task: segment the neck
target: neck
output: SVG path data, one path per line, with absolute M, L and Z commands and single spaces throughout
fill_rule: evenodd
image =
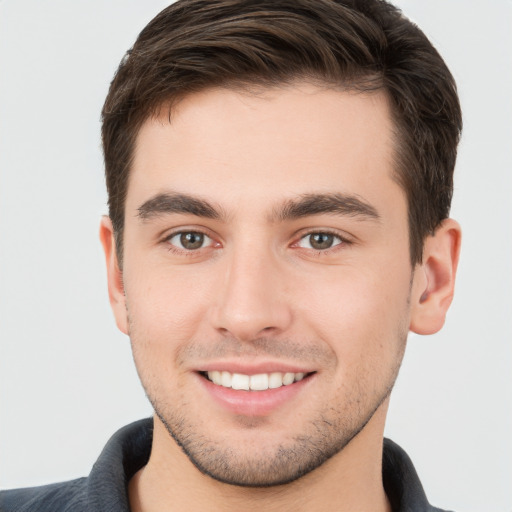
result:
M 367 425 L 344 449 L 321 466 L 291 484 L 262 488 L 240 487 L 219 482 L 201 473 L 190 461 L 171 437 L 159 419 L 155 416 L 153 442 L 150 460 L 129 482 L 129 497 L 132 512 L 165 512 L 173 510 L 186 510 L 193 512 L 206 510 L 227 512 L 243 510 L 249 512 L 264 510 L 270 512 L 287 510 L 300 511 L 345 512 L 356 510 L 371 510 L 377 512 L 390 512 L 391 508 L 385 494 L 382 482 L 382 450 L 384 422 L 387 406 L 386 402 L 379 409 Z

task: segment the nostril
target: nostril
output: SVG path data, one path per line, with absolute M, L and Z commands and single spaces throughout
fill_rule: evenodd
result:
M 292 316 L 287 305 L 276 303 L 270 297 L 268 300 L 258 299 L 252 296 L 237 297 L 231 296 L 225 302 L 211 309 L 211 322 L 217 333 L 244 341 L 254 340 L 262 336 L 267 336 L 284 331 L 289 327 Z

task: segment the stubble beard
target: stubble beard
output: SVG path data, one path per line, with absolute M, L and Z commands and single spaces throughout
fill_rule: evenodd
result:
M 316 413 L 316 417 L 306 423 L 300 434 L 296 434 L 272 446 L 256 447 L 250 452 L 239 449 L 227 440 L 211 436 L 204 423 L 186 413 L 191 410 L 183 398 L 172 403 L 159 399 L 162 394 L 155 391 L 137 363 L 136 350 L 132 331 L 130 335 L 134 352 L 134 358 L 146 393 L 158 417 L 170 435 L 195 467 L 202 473 L 220 482 L 243 487 L 270 487 L 291 483 L 316 469 L 345 448 L 363 429 L 389 396 L 396 380 L 402 359 L 408 332 L 401 329 L 395 364 L 390 368 L 380 388 L 369 393 L 359 381 L 353 384 L 355 388 L 344 394 L 347 398 L 338 409 L 328 406 Z M 240 425 L 244 424 L 249 439 L 251 435 L 251 430 L 258 427 L 258 419 L 241 418 Z M 294 423 L 294 418 L 290 418 L 290 425 Z
M 156 414 L 170 435 L 195 467 L 202 473 L 220 482 L 241 487 L 255 488 L 272 487 L 288 484 L 297 480 L 323 465 L 328 460 L 343 450 L 364 428 L 393 390 L 391 385 L 366 415 L 356 421 L 352 418 L 347 421 L 335 421 L 329 416 L 323 416 L 312 422 L 306 433 L 294 437 L 287 443 L 281 443 L 270 449 L 258 450 L 252 455 L 241 454 L 234 446 L 224 446 L 201 434 L 178 413 L 167 408 L 160 407 L 157 401 L 150 399 Z M 249 437 L 252 426 L 250 419 L 247 423 Z

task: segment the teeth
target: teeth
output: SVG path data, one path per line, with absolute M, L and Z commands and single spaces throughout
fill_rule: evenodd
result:
M 233 389 L 240 390 L 249 390 L 250 379 L 249 375 L 237 374 L 236 373 L 232 375 L 231 386 Z
M 250 378 L 250 389 L 255 391 L 268 389 L 269 385 L 269 376 L 266 374 L 258 374 L 256 375 L 252 375 Z
M 283 377 L 282 373 L 271 373 L 269 376 L 269 380 L 268 385 L 269 389 L 273 389 L 281 387 L 283 384 Z
M 213 372 L 209 372 L 208 375 L 210 379 L 214 383 L 218 385 L 221 385 L 222 379 L 222 372 L 216 371 L 211 371 Z
M 225 371 L 224 370 L 221 374 L 220 385 L 224 387 L 231 387 L 232 383 L 232 376 L 229 372 Z
M 256 391 L 261 391 L 269 389 L 274 389 L 300 381 L 304 378 L 305 373 L 296 373 L 288 372 L 286 373 L 276 372 L 268 374 L 245 375 L 245 374 L 232 373 L 225 371 L 209 371 L 207 374 L 210 381 L 217 385 L 237 390 Z
M 285 373 L 282 380 L 284 386 L 285 385 L 289 385 L 293 383 L 294 381 L 294 373 Z

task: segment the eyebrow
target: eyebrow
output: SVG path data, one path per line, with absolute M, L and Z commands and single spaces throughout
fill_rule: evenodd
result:
M 314 193 L 301 195 L 298 199 L 289 200 L 282 206 L 274 210 L 272 218 L 279 221 L 299 219 L 304 217 L 325 214 L 329 214 L 360 218 L 364 220 L 379 220 L 380 216 L 377 210 L 371 205 L 358 196 L 350 194 L 335 193 L 321 194 Z
M 171 193 L 161 193 L 144 202 L 138 209 L 138 218 L 145 220 L 167 214 L 177 213 L 180 214 L 190 214 L 195 216 L 213 219 L 220 219 L 224 217 L 221 209 L 214 206 L 206 200 L 186 194 L 170 192 Z
M 346 216 L 372 220 L 380 220 L 380 215 L 374 207 L 356 195 L 336 193 L 314 193 L 301 195 L 296 199 L 287 200 L 283 205 L 275 208 L 270 217 L 270 222 L 292 220 L 316 215 L 329 214 Z M 144 202 L 138 209 L 138 217 L 142 220 L 146 220 L 163 215 L 176 213 L 181 214 L 189 214 L 200 217 L 219 220 L 227 217 L 220 207 L 216 207 L 206 200 L 198 197 L 182 193 L 168 192 L 158 194 Z

